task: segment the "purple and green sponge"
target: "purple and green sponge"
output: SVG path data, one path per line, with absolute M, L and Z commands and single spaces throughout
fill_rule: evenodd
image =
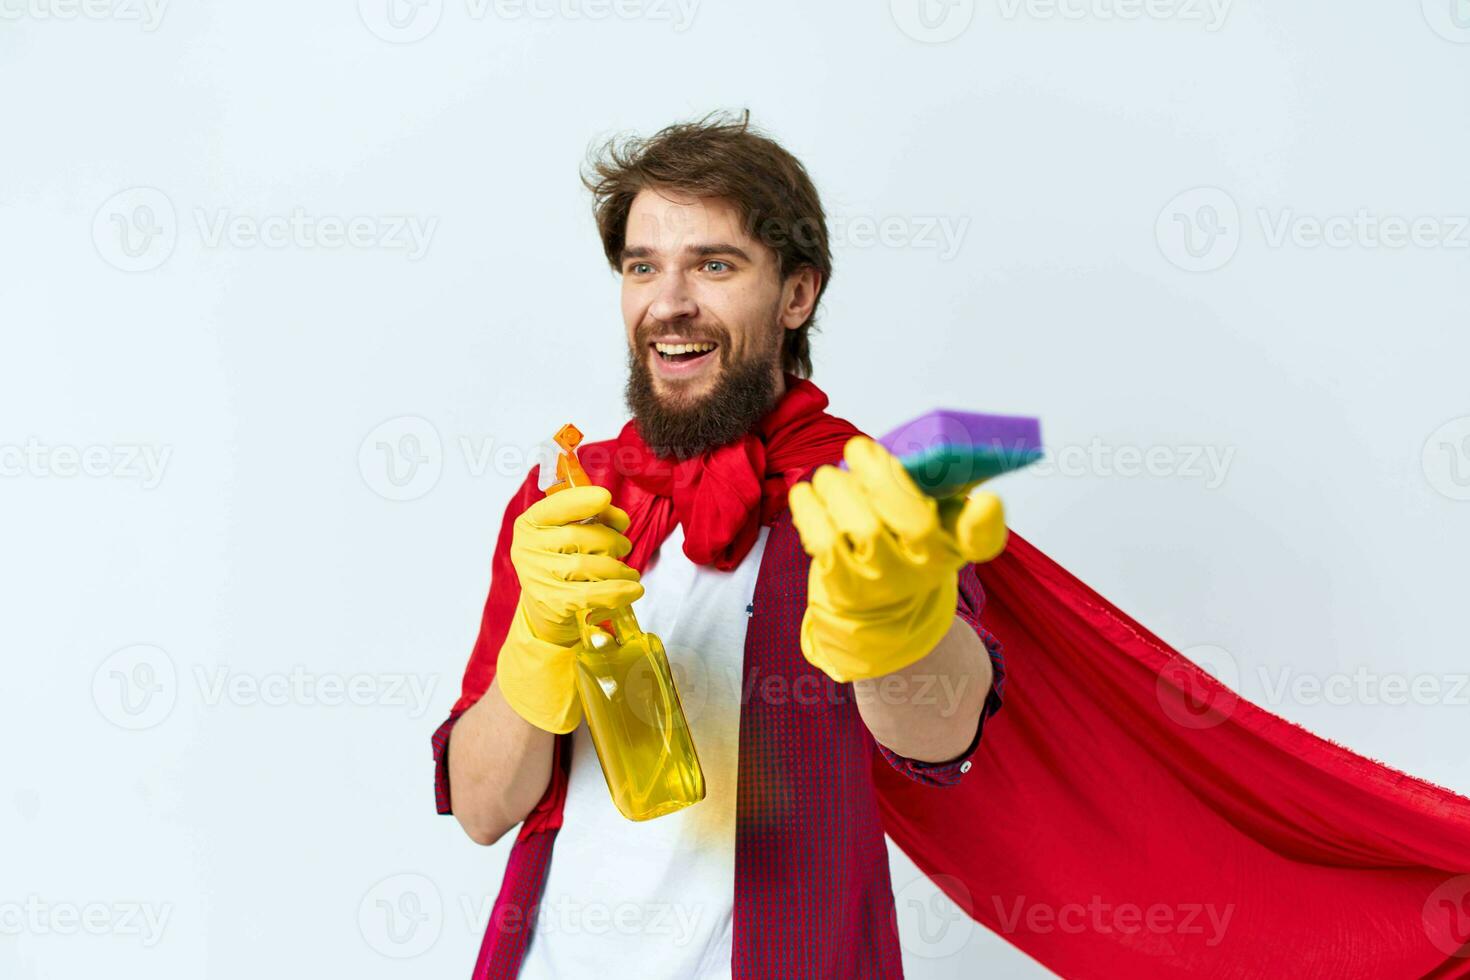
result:
M 899 459 L 906 471 L 924 493 L 938 499 L 960 496 L 981 482 L 1033 463 L 1043 456 L 1039 420 L 1033 417 L 940 410 L 934 410 L 888 432 L 877 441 Z

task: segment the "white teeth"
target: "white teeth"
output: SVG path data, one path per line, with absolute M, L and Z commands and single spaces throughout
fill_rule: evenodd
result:
M 707 342 L 700 343 L 676 344 L 655 343 L 656 350 L 662 354 L 671 355 L 694 352 L 707 352 L 715 349 L 716 344 Z

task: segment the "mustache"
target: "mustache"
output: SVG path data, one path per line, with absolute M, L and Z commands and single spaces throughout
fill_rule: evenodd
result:
M 727 330 L 716 324 L 704 324 L 700 323 L 677 325 L 653 321 L 640 325 L 634 335 L 638 346 L 648 346 L 656 337 L 675 336 L 683 340 L 709 340 L 719 343 L 722 348 L 728 348 L 729 335 Z

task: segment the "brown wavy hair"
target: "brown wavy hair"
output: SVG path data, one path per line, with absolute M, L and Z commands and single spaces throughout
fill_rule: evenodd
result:
M 608 263 L 619 272 L 630 208 L 639 191 L 649 188 L 673 189 L 698 196 L 729 199 L 738 209 L 749 235 L 776 251 L 782 278 L 807 265 L 819 271 L 821 280 L 812 314 L 799 328 L 785 331 L 782 369 L 800 377 L 812 376 L 809 331 L 815 326 L 817 306 L 832 276 L 832 263 L 826 219 L 817 190 L 801 162 L 771 138 L 751 126 L 747 110 L 736 116 L 717 111 L 695 121 L 672 125 L 647 138 L 630 135 L 611 138 L 591 152 L 581 178 L 593 196 L 593 211 Z

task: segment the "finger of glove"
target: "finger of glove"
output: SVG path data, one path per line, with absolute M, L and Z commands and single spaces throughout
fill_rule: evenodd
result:
M 632 604 L 644 595 L 644 587 L 638 579 L 622 577 L 600 577 L 568 580 L 551 578 L 523 584 L 523 597 L 531 608 L 537 611 L 541 618 L 551 623 L 563 624 L 573 621 L 580 610 L 596 608 L 618 608 Z
M 578 609 L 616 609 L 630 605 L 642 597 L 645 590 L 640 581 L 604 580 L 590 583 L 577 583 L 581 588 Z
M 788 493 L 788 503 L 793 525 L 797 528 L 804 551 L 816 561 L 828 562 L 839 543 L 839 533 L 827 512 L 825 507 L 809 482 L 803 481 L 792 485 Z
M 573 554 L 547 553 L 542 556 L 543 566 L 554 579 L 564 582 L 578 582 L 614 580 L 640 581 L 639 572 L 619 559 L 608 555 L 577 553 Z
M 887 527 L 907 542 L 920 542 L 938 528 L 937 506 L 933 499 L 922 493 L 895 456 L 875 441 L 865 436 L 854 436 L 845 446 L 844 457 L 851 473 L 871 501 L 873 508 Z
M 862 488 L 853 474 L 825 464 L 815 472 L 811 481 L 812 488 L 824 507 L 839 535 L 839 552 L 845 547 L 858 559 L 870 559 L 885 529 L 882 521 L 864 496 Z
M 955 518 L 953 532 L 961 554 L 967 560 L 973 562 L 986 562 L 998 556 L 1004 549 L 1007 538 L 1003 505 L 999 497 L 992 493 L 982 492 L 969 496 Z
M 632 549 L 631 540 L 612 528 L 603 524 L 572 524 L 562 526 L 543 528 L 529 528 L 523 544 L 529 549 L 564 554 L 595 554 L 621 558 L 630 553 Z
M 615 505 L 610 504 L 597 515 L 599 522 L 620 533 L 626 532 L 630 524 L 630 517 L 626 511 Z
M 566 620 L 575 610 L 599 599 L 589 599 L 588 583 L 613 582 L 620 586 L 610 590 L 612 595 L 626 604 L 643 595 L 638 571 L 611 556 L 538 552 L 527 554 L 513 550 L 512 558 L 524 597 L 550 620 Z M 636 588 L 624 588 L 627 583 L 635 584 Z
M 575 524 L 581 521 L 599 517 L 610 507 L 611 495 L 607 489 L 596 485 L 581 487 L 574 487 L 550 494 L 532 504 L 522 514 L 520 520 L 529 526 L 541 528 Z

